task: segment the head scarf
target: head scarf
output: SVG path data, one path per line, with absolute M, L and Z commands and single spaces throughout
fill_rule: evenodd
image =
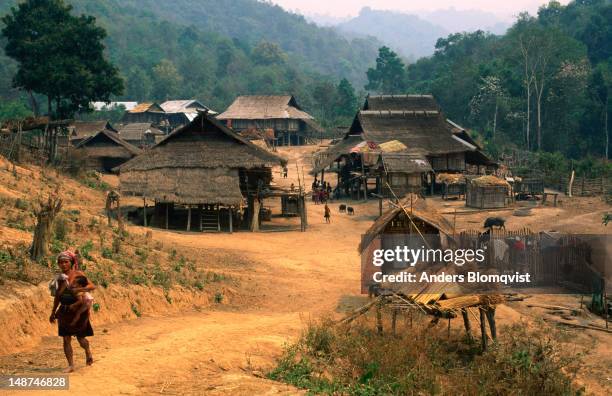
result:
M 58 263 L 62 260 L 66 260 L 66 259 L 70 261 L 72 269 L 79 269 L 79 266 L 77 256 L 73 253 L 67 250 L 67 251 L 62 252 L 58 255 L 57 259 Z

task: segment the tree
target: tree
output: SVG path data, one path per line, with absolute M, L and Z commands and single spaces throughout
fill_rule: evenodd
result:
M 347 79 L 343 78 L 340 82 L 336 88 L 336 95 L 337 99 L 336 110 L 336 114 L 343 117 L 349 117 L 353 116 L 358 106 L 358 100 L 354 88 L 351 84 Z
M 502 86 L 499 78 L 495 76 L 488 76 L 483 78 L 479 87 L 477 95 L 474 96 L 470 102 L 470 110 L 472 115 L 477 118 L 483 114 L 488 112 L 493 114 L 492 119 L 492 139 L 495 140 L 497 125 L 498 113 L 500 102 L 504 99 L 506 95 Z
M 405 88 L 405 68 L 404 64 L 397 54 L 388 47 L 384 46 L 379 49 L 379 53 L 376 62 L 376 69 L 370 68 L 367 71 L 368 83 L 364 89 L 378 91 L 385 94 L 393 94 L 402 93 Z
M 126 78 L 127 82 L 127 91 L 128 99 L 138 101 L 144 101 L 149 99 L 152 89 L 152 82 L 150 77 L 144 70 L 137 66 L 133 66 L 129 71 Z
M 265 66 L 275 64 L 281 64 L 285 62 L 287 57 L 280 48 L 277 44 L 265 41 L 261 41 L 252 51 L 252 59 L 255 64 Z
M 601 113 L 602 129 L 605 143 L 604 154 L 607 160 L 609 157 L 609 142 L 608 119 L 608 114 L 610 110 L 610 103 L 609 99 L 610 95 L 610 91 L 612 84 L 612 76 L 607 64 L 601 64 L 594 72 L 589 83 L 591 92 L 593 97 L 601 109 Z
M 72 7 L 61 0 L 26 0 L 1 18 L 5 25 L 1 32 L 6 39 L 5 53 L 18 62 L 18 69 L 13 81 L 14 87 L 38 93 L 46 96 L 49 116 L 53 118 L 69 118 L 78 110 L 89 110 L 89 103 L 93 101 L 110 101 L 111 95 L 120 95 L 123 90 L 123 83 L 116 68 L 105 59 L 103 40 L 106 36 L 105 30 L 97 26 L 93 17 L 84 15 L 77 17 L 70 14 Z
M 172 61 L 163 58 L 160 63 L 153 68 L 153 74 L 154 78 L 153 87 L 153 95 L 155 99 L 164 101 L 176 95 L 180 92 L 181 85 L 183 81 L 183 77 L 179 73 L 176 67 Z

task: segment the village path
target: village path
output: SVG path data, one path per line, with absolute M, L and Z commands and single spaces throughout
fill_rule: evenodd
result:
M 292 231 L 288 232 L 236 233 L 229 235 L 207 235 L 154 230 L 154 238 L 179 250 L 197 254 L 198 250 L 218 249 L 239 251 L 249 264 L 243 270 L 227 262 L 229 271 L 234 273 L 249 288 L 236 303 L 229 302 L 221 308 L 164 317 L 146 317 L 113 325 L 95 327 L 96 335 L 91 340 L 97 362 L 91 367 L 84 367 L 82 350 L 74 343 L 77 371 L 70 376 L 71 394 L 88 394 L 101 395 L 162 393 L 167 394 L 298 394 L 298 390 L 257 376 L 273 366 L 274 360 L 282 351 L 283 345 L 294 340 L 309 321 L 332 315 L 340 315 L 336 311 L 359 305 L 360 261 L 357 248 L 361 235 L 369 226 L 377 208 L 373 205 L 356 205 L 356 216 L 340 215 L 334 207 L 332 224 L 323 224 L 323 206 L 310 204 L 308 208 L 310 226 L 307 232 Z M 20 355 L 20 361 L 29 362 L 23 369 L 31 373 L 46 374 L 58 373 L 64 364 L 60 340 L 56 337 L 46 337 L 36 349 Z M 20 390 L 19 395 L 36 394 Z M 54 394 L 45 390 L 44 395 Z

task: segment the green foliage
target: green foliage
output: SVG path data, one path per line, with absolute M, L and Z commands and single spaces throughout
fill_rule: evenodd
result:
M 215 303 L 220 304 L 223 300 L 224 297 L 222 293 L 218 292 L 216 293 L 215 294 L 214 299 Z
M 89 260 L 93 260 L 92 256 L 90 254 L 94 247 L 93 243 L 90 239 L 78 248 L 79 252 L 81 256 Z
M 93 17 L 83 15 L 79 17 L 71 15 L 72 7 L 59 0 L 28 0 L 21 3 L 2 19 L 4 26 L 2 33 L 6 39 L 5 53 L 19 63 L 14 82 L 15 87 L 41 94 L 47 97 L 49 106 L 54 105 L 55 109 L 53 115 L 57 118 L 69 118 L 73 113 L 81 108 L 88 108 L 91 101 L 99 100 L 108 101 L 111 95 L 122 93 L 123 85 L 116 68 L 105 59 L 102 41 L 106 36 L 105 30 L 97 26 Z
M 319 324 L 311 324 L 296 343 L 287 347 L 275 367 L 268 375 L 270 379 L 286 382 L 315 394 L 378 395 L 438 394 L 494 394 L 499 395 L 522 394 L 573 394 L 575 390 L 571 377 L 577 369 L 580 356 L 571 354 L 564 350 L 556 333 L 539 330 L 528 330 L 523 324 L 504 328 L 504 336 L 484 354 L 480 354 L 476 344 L 461 337 L 441 337 L 425 325 L 408 329 L 396 336 L 380 335 L 373 329 L 364 324 L 355 324 L 349 328 L 339 327 L 330 321 L 324 321 Z
M 24 210 L 25 211 L 29 209 L 29 205 L 28 201 L 24 200 L 20 198 L 16 198 L 14 207 L 20 210 Z
M 405 67 L 403 62 L 396 53 L 386 46 L 379 48 L 379 53 L 376 59 L 376 68 L 371 68 L 367 70 L 368 83 L 365 88 L 371 90 L 387 94 L 397 94 L 405 92 Z
M 54 221 L 54 238 L 59 241 L 66 241 L 66 238 L 69 232 L 69 226 L 67 221 L 65 217 L 61 216 L 58 216 Z
M 24 102 L 20 100 L 11 100 L 6 102 L 0 101 L 0 123 L 7 120 L 12 119 L 19 119 L 27 117 L 32 115 L 32 112 Z
M 133 303 L 131 304 L 131 308 L 132 312 L 137 316 L 135 317 L 141 317 L 142 315 L 142 314 L 139 309 L 137 305 Z

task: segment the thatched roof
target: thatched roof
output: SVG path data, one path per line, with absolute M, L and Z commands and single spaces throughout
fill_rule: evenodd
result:
M 453 228 L 449 221 L 444 218 L 432 205 L 428 204 L 426 200 L 413 194 L 408 194 L 407 198 L 401 203 L 408 211 L 412 219 L 417 219 L 439 230 L 439 232 L 448 236 L 452 236 L 453 232 Z M 395 217 L 404 212 L 401 207 L 397 207 L 388 211 L 376 220 L 363 236 L 358 249 L 361 254 L 377 236 L 383 234 L 386 228 Z M 412 211 L 410 214 L 411 200 L 412 199 Z
M 357 114 L 349 131 L 349 135 L 361 135 L 363 140 L 372 141 L 378 144 L 392 140 L 397 140 L 401 142 L 409 149 L 423 149 L 427 155 L 439 155 L 477 150 L 474 146 L 454 136 L 449 125 L 438 111 L 361 111 Z
M 491 186 L 504 186 L 510 188 L 509 183 L 505 180 L 492 175 L 487 175 L 476 178 L 471 179 L 470 182 L 472 184 L 480 187 Z
M 113 132 L 117 132 L 110 123 L 106 120 L 99 121 L 73 121 L 69 126 L 70 133 L 70 137 L 74 139 L 81 139 L 92 136 L 103 130 L 108 130 Z
M 288 119 L 313 120 L 312 116 L 302 110 L 297 103 L 294 97 L 290 95 L 255 95 L 251 96 L 238 96 L 226 111 L 216 117 L 222 120 L 233 119 L 261 120 L 264 119 Z
M 432 168 L 422 150 L 416 150 L 406 150 L 398 152 L 383 152 L 380 156 L 380 160 L 384 168 L 386 173 L 418 173 L 431 172 Z
M 174 131 L 159 143 L 142 155 L 123 165 L 120 170 L 121 172 L 135 170 L 147 170 L 161 168 L 214 168 L 218 167 L 247 169 L 272 166 L 286 163 L 285 159 L 258 147 L 223 125 L 213 117 L 201 113 L 189 124 Z
M 149 133 L 153 135 L 157 135 L 160 136 L 164 135 L 164 132 L 154 127 L 153 127 L 151 123 L 131 123 L 123 125 L 119 130 L 120 137 L 126 140 L 142 140 L 145 134 Z
M 463 174 L 457 173 L 437 173 L 435 179 L 436 183 L 453 184 L 465 184 L 465 178 Z
M 342 155 L 348 155 L 353 147 L 354 147 L 363 141 L 360 136 L 346 136 L 335 144 L 329 147 L 325 150 L 320 151 L 313 154 L 313 168 L 310 174 L 315 174 L 329 166 L 332 165 L 335 160 Z
M 440 107 L 432 95 L 369 95 L 366 99 L 362 110 L 385 110 L 408 111 L 439 111 Z
M 117 134 L 111 131 L 103 130 L 87 138 L 80 142 L 75 148 L 78 149 L 85 149 L 90 154 L 96 156 L 111 156 L 132 157 L 142 153 L 142 150 L 132 145 L 124 140 Z M 119 148 L 122 150 L 109 150 L 112 148 Z M 92 150 L 95 148 L 96 151 Z
M 161 202 L 172 202 L 188 204 L 215 203 L 238 205 L 241 201 L 239 170 L 264 168 L 286 163 L 285 159 L 252 143 L 226 127 L 214 118 L 201 112 L 191 123 L 174 131 L 151 149 L 136 157 L 119 167 L 122 191 L 154 198 Z
M 136 113 L 155 112 L 159 112 L 163 113 L 164 111 L 160 105 L 156 103 L 152 102 L 144 102 L 146 103 L 141 103 L 137 105 L 131 110 L 128 111 L 128 113 Z

